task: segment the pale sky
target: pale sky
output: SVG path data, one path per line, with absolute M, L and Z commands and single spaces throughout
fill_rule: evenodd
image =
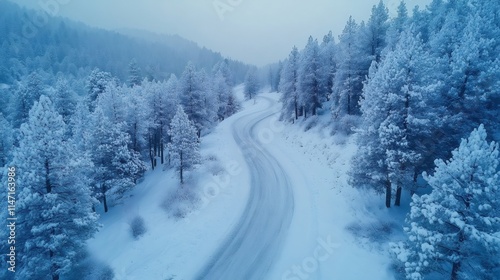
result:
M 176 34 L 220 53 L 224 56 L 260 66 L 286 58 L 293 46 L 304 47 L 309 35 L 320 39 L 331 30 L 337 40 L 350 14 L 359 22 L 369 18 L 372 6 L 380 0 L 232 0 L 84 0 L 17 0 L 13 1 L 34 8 L 42 8 L 42 3 L 49 3 L 48 9 L 51 13 L 77 20 L 92 26 L 108 29 L 116 29 L 127 28 L 149 30 L 157 33 Z M 408 10 L 411 11 L 416 4 L 423 8 L 432 0 L 406 0 Z M 384 1 L 392 16 L 395 12 L 400 0 L 385 0 Z

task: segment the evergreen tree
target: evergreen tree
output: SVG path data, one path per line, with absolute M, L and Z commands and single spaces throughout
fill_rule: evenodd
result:
M 95 167 L 94 189 L 96 193 L 94 195 L 103 203 L 104 211 L 107 212 L 110 206 L 120 203 L 128 191 L 134 187 L 136 181 L 144 172 L 146 168 L 138 153 L 129 149 L 130 143 L 130 137 L 125 131 L 125 122 L 113 123 L 98 106 L 93 114 L 93 123 L 92 152 L 91 157 Z
M 65 123 L 68 123 L 75 109 L 77 101 L 77 96 L 75 92 L 71 88 L 67 80 L 60 78 L 56 82 L 55 86 L 52 99 L 55 107 L 58 112 L 62 116 Z
M 368 79 L 363 91 L 363 97 L 361 101 L 362 122 L 357 134 L 356 141 L 358 145 L 358 149 L 352 160 L 350 173 L 350 184 L 359 188 L 371 188 L 377 192 L 386 194 L 386 207 L 390 207 L 392 191 L 388 173 L 387 161 L 385 159 L 385 151 L 380 142 L 379 131 L 380 126 L 384 119 L 390 114 L 390 110 L 386 106 L 386 98 L 388 84 L 386 82 L 386 73 L 378 66 L 376 62 L 373 62 Z
M 305 118 L 309 112 L 312 115 L 317 115 L 317 111 L 322 107 L 322 102 L 325 100 L 322 98 L 321 81 L 321 64 L 319 54 L 319 48 L 318 41 L 310 36 L 307 44 L 300 57 L 300 61 L 298 73 L 299 73 L 299 87 L 300 91 L 299 98 L 299 102 L 304 105 L 303 110 Z
M 250 68 L 247 73 L 245 78 L 244 93 L 246 100 L 251 99 L 255 97 L 260 87 L 256 69 L 254 68 Z
M 380 63 L 382 50 L 385 48 L 387 43 L 386 40 L 387 31 L 389 27 L 389 21 L 388 23 L 389 16 L 387 7 L 384 4 L 382 0 L 380 0 L 379 4 L 372 7 L 372 12 L 370 17 L 366 25 L 364 37 L 367 49 L 369 56 L 369 60 L 368 67 L 372 61 L 376 61 Z
M 300 115 L 301 107 L 300 109 L 301 104 L 299 104 L 299 78 L 298 74 L 299 60 L 299 53 L 296 47 L 294 47 L 289 55 L 288 59 L 285 63 L 283 68 L 281 74 L 279 89 L 281 93 L 281 101 L 283 105 L 281 112 L 281 119 L 288 120 L 293 119 L 297 120 Z
M 326 35 L 324 36 L 323 41 L 320 47 L 320 60 L 322 60 L 320 74 L 321 72 L 321 83 L 322 99 L 330 100 L 333 92 L 333 83 L 335 76 L 337 66 L 336 55 L 336 47 L 335 40 L 331 31 Z
M 204 87 L 203 89 L 200 77 L 193 63 L 188 63 L 185 69 L 179 82 L 179 87 L 181 104 L 189 118 L 194 124 L 197 130 L 198 137 L 202 136 L 201 135 L 201 131 L 204 127 L 205 118 L 207 114 L 204 106 L 205 102 L 204 96 L 205 98 Z
M 393 247 L 398 257 L 404 264 L 407 279 L 422 279 L 429 274 L 435 272 L 446 275 L 442 276 L 452 280 L 465 279 L 496 279 L 500 273 L 500 200 L 498 194 L 500 189 L 499 148 L 497 142 L 487 143 L 485 130 L 482 125 L 470 134 L 469 138 L 463 140 L 458 149 L 454 150 L 449 161 L 436 160 L 436 168 L 433 175 L 424 174 L 425 179 L 433 189 L 431 193 L 420 196 L 414 194 L 411 205 L 411 211 L 407 219 L 408 226 L 405 230 L 409 237 L 407 244 L 400 244 Z
M 28 118 L 29 111 L 33 105 L 35 101 L 38 101 L 41 95 L 45 94 L 45 88 L 42 82 L 41 76 L 37 73 L 33 72 L 25 78 L 22 82 L 16 95 L 16 102 L 14 114 L 17 116 L 14 119 L 14 127 L 18 128 L 21 124 L 26 122 Z
M 90 112 L 93 112 L 95 108 L 95 103 L 99 95 L 106 91 L 109 84 L 114 84 L 115 82 L 113 77 L 110 73 L 102 71 L 97 68 L 92 71 L 87 80 L 86 84 L 87 94 L 86 98 L 89 108 Z
M 136 59 L 132 59 L 129 65 L 129 67 L 128 74 L 129 72 L 128 83 L 129 87 L 133 87 L 136 86 L 141 85 L 142 78 L 141 77 L 141 71 L 137 63 Z
M 392 185 L 396 187 L 396 196 L 395 205 L 400 206 L 402 188 L 406 188 L 411 191 L 415 191 L 418 174 L 425 170 L 424 162 L 430 162 L 435 156 L 427 145 L 420 145 L 423 141 L 433 137 L 433 131 L 440 129 L 440 124 L 437 117 L 439 112 L 438 102 L 432 98 L 437 82 L 433 82 L 433 77 L 428 71 L 432 66 L 432 61 L 429 54 L 424 51 L 424 46 L 418 35 L 414 35 L 412 30 L 404 31 L 394 51 L 388 54 L 379 71 L 384 71 L 382 83 L 386 84 L 385 88 L 374 89 L 381 91 L 385 90 L 385 107 L 389 112 L 378 128 L 381 148 L 385 150 L 385 155 L 384 159 L 387 163 L 389 179 Z M 364 119 L 369 122 L 373 120 Z
M 11 161 L 12 153 L 12 149 L 14 144 L 14 140 L 13 129 L 10 123 L 5 118 L 1 112 L 0 115 L 0 130 L 2 133 L 0 139 L 0 172 L 7 163 Z M 3 171 L 0 175 L 0 179 L 3 177 Z
M 86 240 L 92 237 L 97 230 L 97 216 L 92 210 L 92 201 L 87 180 L 80 178 L 80 162 L 78 158 L 73 158 L 73 152 L 70 145 L 65 141 L 65 124 L 60 116 L 55 110 L 49 98 L 42 95 L 30 111 L 28 122 L 21 126 L 21 138 L 12 165 L 16 167 L 18 176 L 18 185 L 24 187 L 20 189 L 16 207 L 20 234 L 16 242 L 18 264 L 19 268 L 17 272 L 20 279 L 45 279 L 49 278 L 56 280 L 63 274 L 70 271 L 76 261 L 76 255 L 83 250 Z
M 340 119 L 347 115 L 354 115 L 359 114 L 358 102 L 361 96 L 363 85 L 363 81 L 366 74 L 363 69 L 362 61 L 362 56 L 360 48 L 360 27 L 351 16 L 339 38 L 338 51 L 338 55 L 337 59 L 338 63 L 337 70 L 335 77 L 332 95 L 333 97 L 332 112 L 334 119 Z
M 195 127 L 186 114 L 181 106 L 178 106 L 176 114 L 172 120 L 170 127 L 169 134 L 171 138 L 171 141 L 168 146 L 172 164 L 179 174 L 181 184 L 184 184 L 184 172 L 195 167 L 195 165 L 199 164 L 201 161 L 199 149 L 199 144 L 197 136 L 197 132 Z

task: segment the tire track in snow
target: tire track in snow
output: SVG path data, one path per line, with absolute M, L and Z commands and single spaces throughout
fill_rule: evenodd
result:
M 207 266 L 201 270 L 197 279 L 210 280 L 234 280 L 238 279 L 253 280 L 260 280 L 265 279 L 281 250 L 292 219 L 294 208 L 294 201 L 293 192 L 289 178 L 279 162 L 266 150 L 265 145 L 259 141 L 259 124 L 275 114 L 275 112 L 269 112 L 275 102 L 271 99 L 263 97 L 258 97 L 269 105 L 263 110 L 242 116 L 232 125 L 232 132 L 234 139 L 242 151 L 247 152 L 245 159 L 251 174 L 251 187 L 248 201 L 244 211 L 238 223 L 209 262 Z

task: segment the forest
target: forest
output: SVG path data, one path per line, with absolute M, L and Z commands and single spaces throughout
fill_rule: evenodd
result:
M 148 171 L 174 169 L 181 189 L 187 173 L 205 163 L 200 151 L 203 137 L 213 132 L 220 123 L 242 110 L 243 106 L 233 89 L 242 83 L 244 100 L 257 100 L 257 96 L 267 89 L 280 95 L 280 121 L 290 126 L 309 123 L 308 130 L 317 124 L 316 120 L 327 115 L 330 135 L 355 140 L 357 149 L 351 161 L 348 176 L 350 186 L 364 193 L 376 193 L 389 211 L 402 207 L 402 196 L 407 192 L 411 199 L 403 230 L 407 239 L 391 242 L 389 249 L 397 279 L 498 279 L 500 272 L 500 163 L 498 142 L 500 138 L 500 4 L 497 0 L 434 0 L 425 8 L 416 7 L 410 12 L 403 0 L 392 18 L 384 1 L 372 7 L 370 19 L 360 22 L 350 16 L 338 40 L 331 31 L 320 40 L 309 36 L 304 49 L 293 47 L 288 57 L 282 61 L 260 68 L 231 59 L 177 36 L 102 30 L 59 17 L 41 18 L 39 12 L 22 8 L 7 0 L 0 0 L 0 132 L 0 178 L 3 183 L 15 177 L 16 193 L 15 208 L 17 234 L 15 242 L 16 279 L 61 279 L 70 275 L 86 245 L 101 228 L 98 218 L 128 200 L 135 186 L 143 181 Z M 3 253 L 0 278 L 8 279 L 9 256 Z M 0 250 L 8 253 L 10 244 L 1 242 Z M 6 221 L 12 212 L 1 211 L 0 216 Z M 10 233 L 2 229 L 0 239 L 7 240 Z M 1 192 L 1 200 L 10 201 L 8 192 Z

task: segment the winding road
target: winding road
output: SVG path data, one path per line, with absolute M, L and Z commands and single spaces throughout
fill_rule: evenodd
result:
M 265 279 L 282 249 L 283 243 L 291 223 L 294 211 L 294 198 L 290 180 L 283 168 L 273 155 L 266 149 L 266 145 L 259 140 L 262 136 L 262 132 L 272 116 L 276 114 L 272 109 L 277 102 L 267 97 L 259 97 L 259 101 L 267 103 L 264 109 L 248 114 L 240 116 L 234 123 L 232 127 L 232 132 L 234 139 L 243 153 L 251 175 L 251 187 L 248 201 L 244 211 L 239 221 L 218 250 L 198 275 L 197 279 L 210 280 L 260 280 Z

